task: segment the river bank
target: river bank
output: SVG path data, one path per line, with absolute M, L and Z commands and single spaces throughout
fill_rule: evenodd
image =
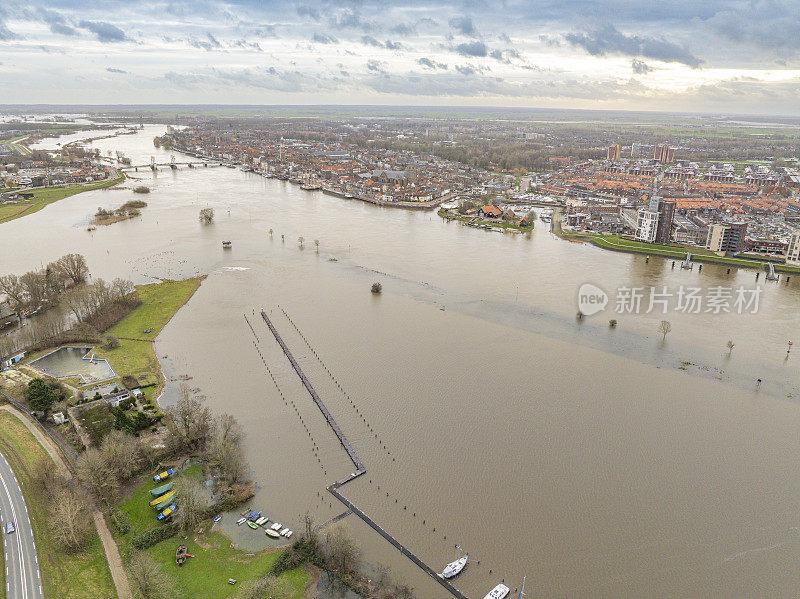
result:
M 798 328 L 796 276 L 788 285 L 765 284 L 758 314 L 669 313 L 674 330 L 663 343 L 656 331 L 663 314 L 625 314 L 612 331 L 605 316 L 575 321 L 577 289 L 590 280 L 609 290 L 621 287 L 752 285 L 754 273 L 709 263 L 701 272 L 670 268 L 669 258 L 608 251 L 587 243 L 565 243 L 541 227 L 526 235 L 481 235 L 418 211 L 391 211 L 360 202 L 346 202 L 231 169 L 142 173 L 152 191 L 143 216 L 87 235 L 80 220 L 97 206 L 98 191 L 13 223 L 15 237 L 57 254 L 62 245 L 84 253 L 98 277 L 128 276 L 143 284 L 153 275 L 174 279 L 209 274 L 193 298 L 166 326 L 155 345 L 168 381 L 162 400 L 168 404 L 184 372 L 203 390 L 214 413 L 232 412 L 245 426 L 260 506 L 292 506 L 281 522 L 309 509 L 321 523 L 341 513 L 323 489 L 353 470 L 291 371 L 277 344 L 261 347 L 264 360 L 313 433 L 317 448 L 267 376 L 241 314 L 263 308 L 282 318 L 276 304 L 283 306 L 358 408 L 360 416 L 287 321 L 276 324 L 351 440 L 371 470 L 347 492 L 354 502 L 433 565 L 450 562 L 458 535 L 474 561 L 457 583 L 470 596 L 483 596 L 500 578 L 517 581 L 527 573 L 529 587 L 541 595 L 605 595 L 751 593 L 756 579 L 790 595 L 800 552 L 789 532 L 800 495 L 796 440 L 798 364 L 785 359 L 787 332 Z M 369 561 L 386 563 L 424 597 L 439 597 L 440 590 L 358 519 L 343 520 Z M 153 127 L 142 134 L 98 141 L 100 151 L 119 149 L 142 160 L 169 161 L 169 154 L 152 148 Z M 0 237 L 0 256 L 13 256 L 19 270 L 36 258 L 14 253 L 14 240 Z M 196 213 L 206 206 L 216 210 L 213 226 L 199 226 Z M 298 237 L 321 240 L 319 253 L 294 242 Z M 776 549 L 728 559 L 741 552 L 776 545 Z M 380 297 L 368 292 L 376 280 L 384 285 Z M 703 367 L 678 370 L 684 360 Z M 493 537 L 486 535 L 485 520 L 492 519 Z M 230 252 L 220 249 L 225 239 L 234 241 Z M 725 346 L 729 339 L 737 344 L 731 356 Z
M 598 247 L 612 251 L 633 253 L 651 256 L 658 256 L 677 261 L 683 261 L 690 253 L 692 262 L 722 265 L 764 271 L 767 264 L 772 264 L 775 272 L 789 274 L 800 274 L 800 267 L 778 263 L 773 259 L 766 258 L 761 261 L 756 259 L 722 256 L 717 255 L 710 251 L 694 246 L 671 245 L 667 246 L 640 242 L 614 235 L 604 235 L 566 232 L 562 230 L 560 235 L 564 240 L 577 241 L 585 240 Z

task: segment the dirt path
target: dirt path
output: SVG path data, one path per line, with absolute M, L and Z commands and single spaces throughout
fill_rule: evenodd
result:
M 134 599 L 118 548 L 112 536 L 102 513 L 97 508 L 92 508 L 92 514 L 115 585 L 119 599 Z M 61 454 L 51 441 L 35 424 L 30 421 L 30 417 L 10 405 L 1 405 L 0 409 L 8 412 L 17 417 L 26 427 L 51 457 L 60 473 L 70 478 L 73 476 Z

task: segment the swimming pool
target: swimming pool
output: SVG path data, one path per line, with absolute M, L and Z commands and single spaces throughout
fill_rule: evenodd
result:
M 63 347 L 55 350 L 31 362 L 29 366 L 47 375 L 57 378 L 73 376 L 79 377 L 86 383 L 108 379 L 116 376 L 115 372 L 105 359 L 94 358 L 92 353 L 93 347 Z

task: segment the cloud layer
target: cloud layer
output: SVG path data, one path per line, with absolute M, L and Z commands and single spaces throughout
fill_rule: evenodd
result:
M 29 0 L 24 6 L 0 5 L 0 84 L 6 102 L 137 103 L 346 103 L 499 104 L 544 106 L 800 113 L 796 95 L 800 78 L 800 20 L 792 0 L 669 0 L 657 3 L 633 3 L 623 0 L 490 0 L 484 2 L 400 0 L 299 0 L 201 0 L 193 4 L 161 0 L 89 5 L 72 0 Z

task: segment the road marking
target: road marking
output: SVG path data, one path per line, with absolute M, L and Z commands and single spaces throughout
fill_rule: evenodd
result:
M 22 597 L 27 597 L 27 576 L 25 568 L 25 563 L 21 541 L 18 536 L 15 540 L 16 542 L 17 553 L 19 558 L 19 571 L 21 579 Z M 12 519 L 16 527 L 19 523 L 14 505 L 13 499 L 9 491 L 8 487 L 4 478 L 0 475 L 0 480 L 10 505 Z M 9 467 L 7 461 L 3 458 L 4 463 Z

